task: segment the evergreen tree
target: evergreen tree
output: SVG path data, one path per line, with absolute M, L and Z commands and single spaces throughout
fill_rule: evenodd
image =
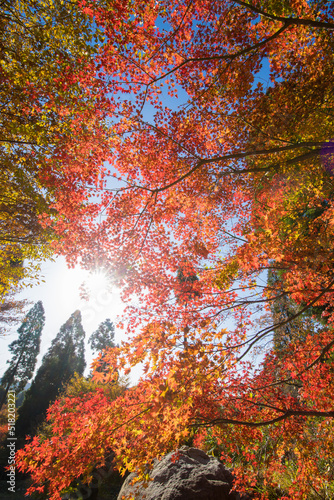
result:
M 114 325 L 108 318 L 100 324 L 95 332 L 90 336 L 88 341 L 94 354 L 102 353 L 100 366 L 98 370 L 102 372 L 106 365 L 103 361 L 104 357 L 103 351 L 108 348 L 115 347 L 114 336 L 115 338 L 115 330 Z
M 13 341 L 9 346 L 9 350 L 12 354 L 10 365 L 2 377 L 1 382 L 2 394 L 0 404 L 0 411 L 5 401 L 9 389 L 13 389 L 18 393 L 22 391 L 29 380 L 32 378 L 40 348 L 41 333 L 45 323 L 45 316 L 42 302 L 38 301 L 30 310 L 18 330 L 18 339 Z
M 284 290 L 284 280 L 276 271 L 272 270 L 268 274 L 268 284 L 271 286 L 275 285 L 276 298 L 271 303 L 271 314 L 276 327 L 273 334 L 273 342 L 276 353 L 281 353 L 288 347 L 291 342 L 305 338 L 308 333 L 318 331 L 321 326 L 313 317 L 312 307 L 300 314 L 300 310 L 303 306 L 296 304 Z
M 23 436 L 27 433 L 34 433 L 37 427 L 45 417 L 47 409 L 50 403 L 56 399 L 60 389 L 73 377 L 74 373 L 82 375 L 85 368 L 84 347 L 84 341 L 85 333 L 82 326 L 81 319 L 81 313 L 77 309 L 61 328 L 48 351 L 43 358 L 42 363 L 29 389 L 26 393 L 24 401 L 19 411 L 19 416 L 16 425 L 16 431 L 18 436 Z
M 274 325 L 276 325 L 273 335 L 273 342 L 274 350 L 278 358 L 284 357 L 285 353 L 291 344 L 293 344 L 297 341 L 304 341 L 308 335 L 316 335 L 323 327 L 313 316 L 312 308 L 306 310 L 301 313 L 303 306 L 293 301 L 289 295 L 284 290 L 284 281 L 281 275 L 273 270 L 268 273 L 268 284 L 272 286 L 275 284 L 280 285 L 280 289 L 276 287 L 276 297 L 271 303 L 271 313 Z M 291 380 L 282 386 L 284 392 L 292 395 L 293 397 L 298 398 L 298 389 L 301 385 L 300 381 L 296 380 Z M 278 363 L 277 370 L 277 379 L 281 378 L 282 376 Z M 286 370 L 283 378 L 289 378 L 290 372 Z
M 115 335 L 115 330 L 114 325 L 108 317 L 107 319 L 100 324 L 97 329 L 89 338 L 88 342 L 90 345 L 93 352 L 97 353 L 102 351 L 109 347 L 115 347 L 114 339 Z

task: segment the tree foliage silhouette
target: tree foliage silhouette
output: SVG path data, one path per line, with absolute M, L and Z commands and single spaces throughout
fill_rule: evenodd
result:
M 46 411 L 50 403 L 54 401 L 63 385 L 76 373 L 82 375 L 85 367 L 84 348 L 84 340 L 85 334 L 81 322 L 81 313 L 77 309 L 61 328 L 57 335 L 53 340 L 49 349 L 43 358 L 42 363 L 30 387 L 27 391 L 22 405 L 19 410 L 19 415 L 16 424 L 16 429 L 17 435 L 22 437 L 28 433 L 34 433 L 38 424 L 40 424 L 46 415 Z
M 45 316 L 42 302 L 38 301 L 30 310 L 26 316 L 22 324 L 18 329 L 18 339 L 13 341 L 9 346 L 9 350 L 12 355 L 10 365 L 1 378 L 1 386 L 4 392 L 1 398 L 0 407 L 0 411 L 4 403 L 9 389 L 14 390 L 17 394 L 24 389 L 28 381 L 32 378 L 40 348 L 41 335 L 45 322 Z

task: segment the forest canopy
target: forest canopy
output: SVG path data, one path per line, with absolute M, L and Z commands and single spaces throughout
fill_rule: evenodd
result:
M 59 400 L 49 410 L 53 438 L 34 438 L 18 456 L 21 469 L 30 471 L 38 489 L 46 488 L 51 499 L 58 498 L 78 476 L 89 482 L 91 472 L 113 450 L 119 470 L 139 468 L 188 440 L 205 447 L 210 435 L 222 459 L 233 465 L 239 486 L 256 487 L 258 498 L 264 498 L 263 485 L 277 486 L 277 474 L 290 475 L 287 494 L 297 499 L 309 498 L 313 488 L 329 499 L 333 492 L 333 367 L 333 220 L 333 136 L 333 54 L 334 4 L 326 1 L 289 0 L 282 2 L 255 0 L 251 2 L 220 0 L 79 1 L 74 3 L 48 0 L 21 14 L 19 2 L 2 6 L 15 36 L 22 40 L 22 57 L 35 58 L 36 74 L 24 75 L 19 55 L 8 49 L 1 75 L 5 82 L 18 81 L 15 94 L 3 93 L 14 108 L 17 98 L 23 103 L 19 118 L 10 118 L 11 128 L 2 148 L 10 180 L 29 174 L 41 191 L 30 190 L 32 224 L 39 223 L 32 237 L 22 222 L 22 241 L 3 244 L 40 249 L 45 241 L 52 252 L 64 254 L 71 266 L 79 261 L 86 269 L 103 269 L 128 303 L 122 324 L 130 339 L 102 354 L 95 363 L 95 380 L 109 383 L 141 361 L 145 372 L 138 385 L 111 401 L 100 391 Z M 33 39 L 25 40 L 25 33 L 33 34 L 39 10 L 50 9 L 50 38 L 44 24 Z M 42 131 L 42 138 L 22 151 L 21 144 L 31 142 Z M 59 34 L 56 20 L 63 15 Z

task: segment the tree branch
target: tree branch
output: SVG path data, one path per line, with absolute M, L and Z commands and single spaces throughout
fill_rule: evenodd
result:
M 137 186 L 153 192 L 161 192 L 167 190 L 187 178 L 204 165 L 223 161 L 234 160 L 238 160 L 253 156 L 273 154 L 292 150 L 307 147 L 323 146 L 323 143 L 319 142 L 306 142 L 268 149 L 256 150 L 245 152 L 227 154 L 223 156 L 219 156 L 207 159 L 202 159 L 191 168 L 190 170 L 174 181 L 163 187 L 154 189 L 142 186 Z M 272 167 L 268 167 L 242 170 L 236 170 L 231 172 L 227 172 L 226 175 L 233 173 L 246 174 L 261 171 L 266 171 L 278 166 L 280 165 L 278 164 Z M 317 154 L 321 151 L 321 148 L 306 153 L 307 157 L 310 155 L 313 156 Z M 303 154 L 300 159 L 306 157 Z M 297 161 L 294 158 L 293 161 Z M 287 160 L 288 163 L 291 160 Z
M 316 21 L 309 19 L 298 18 L 277 16 L 268 13 L 260 9 L 253 5 L 240 0 L 234 0 L 234 4 L 235 3 L 248 9 L 255 13 L 274 21 L 278 21 L 282 22 L 287 26 L 295 25 L 300 26 L 307 26 L 317 28 L 321 28 L 330 30 L 334 29 L 334 23 Z
M 199 426 L 204 427 L 209 427 L 213 425 L 220 425 L 229 424 L 245 426 L 250 427 L 258 427 L 271 425 L 277 422 L 296 416 L 311 417 L 334 418 L 334 410 L 327 411 L 309 410 L 277 410 L 285 413 L 275 418 L 258 422 L 242 421 L 230 418 L 219 418 L 207 421 L 204 417 L 196 417 L 201 418 L 206 421 L 202 423 L 196 421 L 192 426 L 197 427 Z

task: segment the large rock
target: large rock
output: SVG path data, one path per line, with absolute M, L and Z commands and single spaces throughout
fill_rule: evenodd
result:
M 203 451 L 195 448 L 183 447 L 178 451 L 179 459 L 175 461 L 171 460 L 175 453 L 168 453 L 163 459 L 154 461 L 153 468 L 150 473 L 152 480 L 149 482 L 147 487 L 140 483 L 131 484 L 134 478 L 136 477 L 134 473 L 130 474 L 124 483 L 118 497 L 118 500 L 132 497 L 135 500 L 238 500 L 242 497 L 236 492 L 230 492 L 232 486 L 233 476 L 216 458 L 210 457 Z

